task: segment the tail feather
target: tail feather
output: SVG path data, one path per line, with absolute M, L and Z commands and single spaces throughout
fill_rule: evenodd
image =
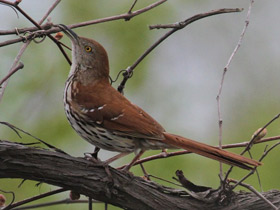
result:
M 183 137 L 168 133 L 164 132 L 166 133 L 163 133 L 165 137 L 164 142 L 168 144 L 173 146 L 182 148 L 194 153 L 207 157 L 212 159 L 217 160 L 222 162 L 233 166 L 237 166 L 241 168 L 249 170 L 257 166 L 262 165 L 262 163 L 245 157 L 240 155 L 223 150 L 209 145 L 191 140 Z

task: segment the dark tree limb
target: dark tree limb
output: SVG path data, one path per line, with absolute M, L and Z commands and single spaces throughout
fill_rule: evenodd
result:
M 109 178 L 104 166 L 102 164 L 89 161 L 82 158 L 78 158 L 62 153 L 39 148 L 25 146 L 22 144 L 5 141 L 0 141 L 0 161 L 1 165 L 0 178 L 19 178 L 33 180 L 69 189 L 97 200 L 124 208 L 129 209 L 210 209 L 244 209 L 267 209 L 269 205 L 252 193 L 243 192 L 235 193 L 231 197 L 231 202 L 226 206 L 220 206 L 213 200 L 210 202 L 204 202 L 193 198 L 185 191 L 165 187 L 150 181 L 145 180 L 117 170 L 113 168 L 109 167 L 112 177 Z M 275 190 L 262 194 L 275 205 L 280 207 L 280 192 Z

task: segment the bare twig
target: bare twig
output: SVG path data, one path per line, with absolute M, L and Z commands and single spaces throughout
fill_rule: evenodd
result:
M 3 4 L 4 5 L 9 7 L 15 12 L 18 19 L 19 19 L 19 16 L 17 11 L 16 10 L 16 9 L 9 5 Z
M 241 154 L 243 154 L 251 148 L 251 147 L 255 142 L 255 140 L 261 132 L 265 129 L 273 122 L 280 117 L 280 113 L 279 113 L 273 118 L 257 132 L 252 136 L 252 138 L 249 143 Z
M 254 174 L 254 173 L 256 169 L 256 166 L 255 169 L 250 171 L 249 173 L 240 180 L 237 182 L 236 183 L 234 186 L 232 186 L 231 190 L 235 189 L 236 187 L 242 183 L 244 182 L 242 181 L 244 181 L 253 174 Z M 262 161 L 269 152 L 273 150 L 273 149 L 279 145 L 280 145 L 280 142 L 277 143 L 272 146 L 272 147 L 265 151 L 259 161 Z
M 88 21 L 83 22 L 74 24 L 72 24 L 66 27 L 72 28 L 71 29 L 85 26 L 90 25 L 106 22 L 122 19 L 127 20 L 129 20 L 136 16 L 146 12 L 158 6 L 167 1 L 168 0 L 161 0 L 159 1 L 149 5 L 146 7 L 135 11 L 130 13 L 127 13 L 119 15 L 108 17 L 100 19 Z M 56 31 L 55 32 L 61 31 L 60 29 Z M 54 33 L 53 31 L 52 33 Z
M 187 25 L 193 22 L 203 18 L 215 15 L 227 13 L 240 12 L 244 10 L 240 8 L 237 8 L 231 9 L 225 8 L 223 9 L 213 10 L 209 12 L 198 14 L 191 17 L 184 21 L 176 23 L 170 24 L 160 24 L 149 26 L 149 29 L 164 29 L 175 28 L 180 29 L 185 27 L 185 24 L 187 24 Z
M 39 24 L 42 29 L 44 29 L 44 27 L 42 28 L 42 24 L 47 18 L 56 7 L 61 1 L 62 0 L 56 0 L 51 6 L 44 16 L 42 17 L 42 21 L 39 22 Z M 45 25 L 47 26 L 51 24 L 47 23 Z
M 158 6 L 167 1 L 168 0 L 161 0 L 159 1 L 149 5 L 146 7 L 135 11 L 130 13 L 126 13 L 119 15 L 112 16 L 95 20 L 93 20 L 67 25 L 67 27 L 71 29 L 101 23 L 117 20 L 123 19 L 125 20 L 129 20 L 136 16 L 146 12 Z M 39 29 L 36 27 L 28 27 L 30 28 L 26 28 L 15 30 L 4 30 L 0 31 L 0 35 L 15 34 L 17 34 L 17 30 L 20 33 L 31 32 L 36 31 Z M 12 44 L 23 41 L 23 38 L 20 38 L 16 39 L 10 40 L 0 43 L 0 47 Z M 61 31 L 60 27 L 57 27 L 46 30 L 44 34 L 48 35 L 54 33 Z M 46 28 L 44 27 L 45 25 L 44 25 L 40 27 L 42 28 L 40 29 L 46 29 L 50 25 L 46 25 Z M 4 0 L 0 0 L 0 2 L 2 1 Z
M 5 191 L 1 189 L 0 190 L 2 192 L 8 194 L 12 194 L 12 198 L 10 204 L 7 206 L 11 206 L 15 199 L 15 193 L 11 191 Z
M 74 200 L 68 199 L 64 199 L 62 200 L 61 200 L 50 202 L 43 203 L 31 205 L 26 206 L 13 209 L 14 210 L 20 210 L 33 209 L 37 209 L 43 207 L 58 205 L 63 204 L 83 204 L 88 203 L 88 200 Z M 94 203 L 101 203 L 98 201 L 94 200 Z
M 134 0 L 134 1 L 128 12 L 128 14 L 131 13 L 133 9 L 137 2 L 137 0 Z
M 24 34 L 28 32 L 33 32 L 38 30 L 38 28 L 36 27 L 28 27 L 24 28 L 18 29 L 20 28 L 18 28 L 10 30 L 0 30 L 0 35 L 13 35 Z M 53 24 L 49 24 L 51 23 L 49 22 L 46 23 L 41 25 L 41 28 L 42 26 L 43 30 L 47 30 L 51 29 L 52 25 Z
M 253 5 L 253 0 L 251 0 L 251 2 L 248 9 L 247 15 L 244 26 L 237 44 L 230 57 L 225 67 L 224 68 L 221 80 L 220 85 L 217 96 L 216 95 L 218 113 L 218 117 L 219 135 L 219 146 L 221 149 L 222 145 L 222 123 L 223 125 L 222 117 L 220 101 L 223 86 L 226 73 L 233 58 L 237 52 L 239 48 L 240 47 L 246 31 L 249 24 L 249 18 L 251 13 L 252 3 Z M 223 175 L 222 163 L 220 161 L 220 175 L 218 176 L 222 177 Z
M 261 129 L 255 134 L 254 134 L 252 138 L 249 142 L 247 146 L 246 144 L 246 148 L 241 152 L 241 156 L 242 155 L 251 148 L 251 146 L 257 136 L 266 128 L 273 122 L 280 117 L 280 113 L 278 114 L 271 120 Z M 226 181 L 229 175 L 233 168 L 232 165 L 227 172 L 225 176 L 224 181 Z M 254 172 L 250 174 L 250 175 L 254 173 L 255 169 L 250 172 Z
M 257 132 L 253 135 L 251 140 L 250 140 L 248 144 L 241 154 L 242 155 L 252 147 L 253 143 L 255 143 L 255 139 L 259 136 L 260 133 L 273 122 L 280 117 L 280 113 L 277 115 L 271 120 L 262 128 L 257 131 L 259 132 Z M 241 183 L 250 176 L 257 170 L 257 167 L 255 167 L 255 169 L 251 171 L 243 178 L 233 187 L 233 189 L 238 186 L 239 183 Z M 266 152 L 263 155 L 260 159 L 260 161 L 263 160 L 263 159 L 268 153 L 270 151 L 279 144 L 277 143 Z M 232 169 L 232 166 L 228 171 L 226 175 L 225 180 L 226 180 L 230 173 Z
M 16 43 L 20 42 L 24 42 L 27 40 L 23 37 L 21 37 L 19 38 L 13 39 L 5 41 L 0 43 L 0 47 L 6 46 Z
M 27 48 L 30 43 L 30 41 L 27 41 L 27 42 L 23 44 L 18 53 L 11 68 L 8 73 L 9 74 L 15 69 L 18 64 L 19 61 L 26 48 Z M 0 103 L 2 99 L 6 88 L 8 84 L 9 79 L 7 79 L 3 84 L 1 87 L 0 92 Z
M 29 16 L 25 11 L 20 8 L 16 2 L 14 3 L 8 2 L 4 0 L 0 0 L 0 2 L 1 2 L 14 7 L 15 8 L 25 17 L 39 29 L 42 30 L 44 29 L 41 26 L 41 25 L 48 16 L 59 3 L 62 0 L 56 0 L 56 1 L 47 12 L 46 15 L 43 16 L 42 21 L 38 21 L 40 22 L 38 23 Z M 46 34 L 58 47 L 70 65 L 71 65 L 71 61 L 60 44 L 60 42 L 55 39 L 52 35 L 48 34 Z M 36 36 L 32 36 L 32 39 L 36 38 Z M 16 29 L 16 33 L 18 32 Z
M 6 125 L 7 126 L 13 130 L 13 131 L 17 133 L 17 134 L 21 139 L 21 137 L 18 132 L 19 131 L 37 140 L 49 148 L 52 149 L 57 152 L 64 153 L 65 153 L 65 152 L 58 148 L 57 148 L 54 146 L 50 144 L 35 136 L 28 132 L 23 130 L 23 129 L 17 127 L 7 122 L 0 121 L 0 124 Z
M 185 150 L 181 150 L 181 151 L 172 152 L 168 153 L 161 153 L 143 158 L 137 161 L 136 162 L 134 165 L 139 165 L 137 164 L 143 163 L 154 160 L 159 159 L 160 159 L 177 156 L 186 154 L 190 154 L 191 152 Z M 242 143 L 238 143 L 232 144 L 222 145 L 222 149 L 238 148 L 242 147 L 246 147 L 249 143 L 250 142 L 240 142 Z M 257 144 L 273 141 L 278 140 L 280 140 L 280 136 L 273 136 L 275 137 L 270 137 L 262 139 L 254 143 Z M 126 167 L 124 166 L 123 166 L 121 167 Z
M 279 145 L 280 143 L 280 142 L 277 143 L 272 146 L 272 147 L 265 151 L 261 158 L 260 159 L 261 162 L 267 155 L 271 150 L 272 152 L 272 148 L 273 149 Z
M 243 11 L 240 9 L 218 9 L 220 10 L 216 10 L 200 14 L 194 16 L 178 23 L 178 27 L 175 27 L 171 29 L 171 30 L 161 37 L 151 46 L 134 62 L 131 66 L 127 67 L 126 71 L 123 75 L 124 77 L 122 81 L 118 87 L 118 91 L 121 92 L 123 92 L 123 90 L 127 81 L 131 76 L 133 71 L 140 62 L 154 49 L 162 42 L 166 39 L 171 35 L 177 31 L 182 29 L 193 22 L 203 18 L 219 14 L 233 12 L 238 12 Z
M 260 198 L 272 207 L 272 208 L 277 210 L 278 208 L 271 202 L 260 193 L 253 187 L 250 185 L 243 183 L 239 183 L 239 185 L 244 187 L 250 190 L 251 191 Z M 237 183 L 237 181 L 236 180 L 232 180 L 231 178 L 230 182 Z
M 61 188 L 56 190 L 55 190 L 45 193 L 29 198 L 12 204 L 4 208 L 3 210 L 7 210 L 12 209 L 19 206 L 23 205 L 30 202 L 44 198 L 52 195 L 57 194 L 68 190 Z
M 24 66 L 25 65 L 21 62 L 19 62 L 15 68 L 11 69 L 7 75 L 0 81 L 0 87 L 1 89 L 1 85 L 7 80 L 15 73 L 19 70 L 23 68 Z
M 26 43 L 23 44 L 18 53 L 11 68 L 8 73 L 9 75 L 18 64 L 19 61 L 26 48 L 27 48 L 31 41 L 29 40 L 27 40 Z M 6 80 L 2 86 L 2 88 L 0 90 L 0 103 L 2 99 L 4 94 L 5 88 L 6 88 L 8 84 L 8 80 Z M 0 0 L 0 2 L 5 3 L 8 5 L 14 6 L 17 10 L 19 8 L 17 4 L 15 3 L 8 2 L 3 0 Z M 50 14 L 51 12 L 60 1 L 61 0 L 56 0 L 56 1 L 50 8 L 47 12 L 46 14 Z M 38 25 L 40 25 L 44 22 L 47 17 L 47 15 L 44 15 L 42 19 L 38 22 Z
M 263 188 L 262 187 L 260 175 L 258 170 L 256 167 L 256 174 L 257 178 L 260 188 L 261 192 L 263 192 Z M 253 159 L 253 157 L 250 151 L 248 151 L 248 153 L 251 159 Z
M 178 184 L 165 179 L 152 175 L 149 175 L 149 177 L 151 177 L 155 179 L 160 180 L 167 183 L 177 186 L 181 187 L 183 186 Z

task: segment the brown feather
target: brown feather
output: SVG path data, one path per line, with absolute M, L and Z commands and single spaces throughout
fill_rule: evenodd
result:
M 73 102 L 77 102 L 79 105 L 75 106 L 82 110 L 83 109 L 89 110 L 94 109 L 94 112 L 87 112 L 83 114 L 92 122 L 101 121 L 104 128 L 112 131 L 116 131 L 123 132 L 127 134 L 131 133 L 134 137 L 145 138 L 151 138 L 160 140 L 164 139 L 162 133 L 166 130 L 158 123 L 148 114 L 140 108 L 129 101 L 122 95 L 112 87 L 107 84 L 101 83 L 95 83 L 95 84 L 84 86 L 81 84 L 77 84 L 77 88 L 79 89 L 79 93 L 72 97 Z M 94 90 L 100 90 L 97 92 Z M 100 107 L 104 107 L 101 110 Z
M 206 157 L 226 163 L 230 165 L 237 166 L 241 168 L 247 169 L 248 170 L 253 168 L 249 166 L 253 166 L 254 167 L 263 164 L 259 162 L 245 157 L 240 155 L 223 150 L 209 145 L 192 140 L 176 135 L 164 132 L 163 134 L 165 137 L 164 142 L 171 145 L 185 149 L 189 151 Z
M 68 119 L 74 129 L 85 139 L 91 143 L 103 148 L 114 151 L 127 152 L 131 152 L 140 149 L 143 151 L 150 149 L 175 148 L 182 148 L 195 153 L 232 165 L 247 169 L 251 169 L 251 167 L 261 165 L 261 163 L 239 155 L 232 153 L 201 143 L 179 136 L 167 133 L 162 126 L 143 110 L 129 101 L 109 84 L 109 63 L 107 54 L 104 48 L 97 42 L 90 39 L 77 36 L 73 31 L 65 26 L 61 25 L 60 26 L 70 38 L 72 42 L 72 65 L 66 85 L 64 97 L 65 108 Z M 134 165 L 131 162 L 130 166 Z
M 251 166 L 256 166 L 261 165 L 261 163 L 251 159 L 202 143 L 198 142 L 179 136 L 167 133 L 160 124 L 156 122 L 153 118 L 140 108 L 129 101 L 122 95 L 113 88 L 107 84 L 101 83 L 93 83 L 95 84 L 84 86 L 81 84 L 77 84 L 79 91 L 73 99 L 79 101 L 79 108 L 89 110 L 94 109 L 94 111 L 83 113 L 87 118 L 93 122 L 102 122 L 102 126 L 106 129 L 125 135 L 130 135 L 137 138 L 141 138 L 154 139 L 160 141 L 162 148 L 162 143 L 166 143 L 166 148 L 182 148 L 187 150 L 209 158 L 246 169 L 251 169 Z M 100 91 L 95 92 L 96 89 Z

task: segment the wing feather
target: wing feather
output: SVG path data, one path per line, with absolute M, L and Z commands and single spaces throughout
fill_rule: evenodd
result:
M 85 117 L 93 123 L 96 123 L 113 132 L 117 132 L 121 134 L 129 134 L 134 137 L 143 138 L 149 138 L 156 139 L 160 140 L 164 138 L 162 133 L 165 131 L 163 127 L 152 118 L 152 117 L 139 107 L 133 104 L 111 86 L 104 86 L 101 82 L 90 87 L 86 87 L 79 84 L 75 84 L 79 90 L 75 95 L 72 95 L 72 101 L 76 104 L 75 108 L 82 112 Z

